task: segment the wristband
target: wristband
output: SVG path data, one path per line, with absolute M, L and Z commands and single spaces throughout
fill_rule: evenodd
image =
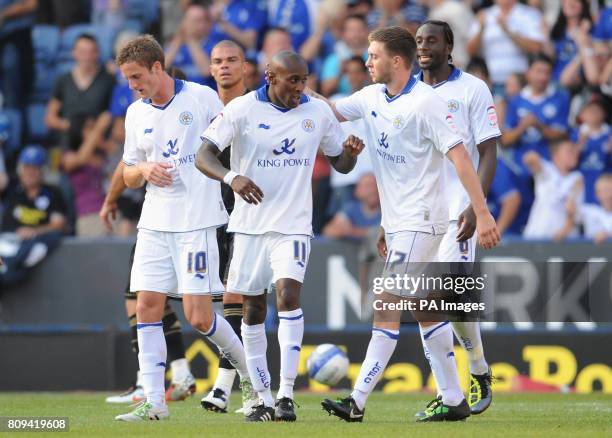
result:
M 230 170 L 226 174 L 223 178 L 223 182 L 226 184 L 231 186 L 231 183 L 235 177 L 239 176 L 239 174 L 235 172 Z

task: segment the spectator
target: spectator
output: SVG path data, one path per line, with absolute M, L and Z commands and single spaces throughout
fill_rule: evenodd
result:
M 611 49 L 610 44 L 612 41 L 612 7 L 608 6 L 601 11 L 592 33 L 593 38 L 595 45 L 595 49 L 598 55 L 604 58 L 609 57 Z
M 245 59 L 245 69 L 243 77 L 245 85 L 248 90 L 255 90 L 262 85 L 262 77 L 259 72 L 257 62 L 252 59 Z
M 374 7 L 367 16 L 367 22 L 371 30 L 394 25 L 405 27 L 414 35 L 419 24 L 423 23 L 427 17 L 426 8 L 422 6 L 418 0 L 374 0 Z
M 321 94 L 328 96 L 334 93 L 348 94 L 350 89 L 344 63 L 352 57 L 357 56 L 367 60 L 368 38 L 368 27 L 364 16 L 348 16 L 344 22 L 342 35 L 342 39 L 336 43 L 334 52 L 325 59 L 321 74 Z
M 602 174 L 612 172 L 612 148 L 610 127 L 606 121 L 608 118 L 606 109 L 600 100 L 595 100 L 586 104 L 579 115 L 580 125 L 572 131 L 572 140 L 577 143 L 580 152 L 579 163 L 578 167 L 583 176 L 585 183 L 585 203 L 597 203 L 595 192 L 595 183 Z
M 67 172 L 75 195 L 76 219 L 76 235 L 80 237 L 98 237 L 104 235 L 106 230 L 98 215 L 100 209 L 103 203 L 105 195 L 103 185 L 105 177 L 104 172 L 104 167 L 106 160 L 104 137 L 111 123 L 111 114 L 106 112 L 97 119 L 90 116 L 74 122 L 76 126 L 81 126 L 83 142 L 64 152 L 61 160 L 63 169 Z
M 7 186 L 9 181 L 8 174 L 6 168 L 2 146 L 0 141 L 0 195 L 2 195 Z M 0 204 L 0 215 L 2 212 L 2 207 Z
M 572 205 L 578 205 L 582 204 L 584 186 L 582 176 L 579 171 L 572 171 L 576 166 L 578 158 L 578 149 L 572 142 L 566 139 L 562 139 L 551 143 L 551 152 L 552 162 L 545 159 L 535 151 L 528 151 L 523 158 L 525 164 L 534 177 L 535 183 L 535 198 L 523 236 L 528 239 L 553 239 L 558 242 L 578 235 Z
M 575 206 L 570 203 L 569 207 L 571 212 L 576 211 L 577 213 L 577 220 L 584 225 L 584 234 L 586 238 L 591 239 L 597 244 L 601 243 L 612 238 L 612 174 L 608 173 L 600 176 L 596 182 L 595 187 L 596 195 L 599 205 L 586 203 L 580 206 L 577 211 Z
M 380 201 L 375 178 L 373 174 L 365 174 L 359 180 L 355 189 L 355 196 L 356 200 L 348 202 L 341 211 L 337 213 L 327 225 L 323 228 L 323 235 L 327 237 L 336 238 L 345 238 L 362 239 L 367 237 L 370 229 L 380 227 L 381 217 Z
M 1 92 L 4 96 L 4 107 L 24 110 L 34 77 L 34 62 L 31 33 L 31 29 L 34 22 L 34 17 L 37 6 L 37 0 L 1 0 L 0 5 L 0 79 Z
M 66 224 L 65 214 L 66 208 L 59 190 L 43 183 L 43 168 L 46 162 L 46 154 L 43 148 L 39 146 L 27 146 L 21 151 L 18 162 L 18 176 L 19 180 L 16 186 L 9 190 L 4 209 L 0 237 L 2 252 L 0 256 L 4 259 L 5 265 L 0 272 L 0 285 L 14 283 L 25 277 L 28 269 L 41 261 L 59 243 Z
M 541 15 L 538 10 L 521 4 L 516 0 L 495 0 L 494 6 L 481 10 L 478 14 L 478 20 L 473 22 L 467 47 L 470 56 L 482 55 L 486 62 L 490 72 L 493 85 L 494 94 L 502 94 L 505 82 L 510 74 L 515 72 L 524 73 L 528 66 L 528 55 L 540 52 L 546 39 L 543 31 Z
M 260 32 L 265 28 L 267 15 L 265 2 L 261 0 L 214 0 L 211 9 L 212 19 L 214 24 L 210 36 L 210 41 L 211 47 L 215 45 L 219 42 L 227 39 L 235 41 L 243 47 L 248 56 L 254 53 L 257 47 L 258 39 Z
M 453 60 L 453 65 L 460 69 L 465 69 L 469 61 L 469 56 L 467 52 L 467 44 L 470 34 L 471 25 L 474 20 L 474 16 L 470 8 L 466 2 L 460 2 L 452 0 L 427 0 L 423 3 L 429 7 L 429 12 L 428 19 L 433 20 L 445 21 L 449 24 L 453 31 L 454 37 L 453 52 L 452 50 Z
M 581 18 L 577 25 L 572 30 L 571 38 L 575 45 L 575 49 L 572 54 L 573 56 L 570 61 L 565 64 L 559 75 L 559 82 L 564 86 L 578 91 L 583 86 L 585 81 L 590 85 L 594 86 L 598 86 L 600 73 L 603 62 L 596 55 L 591 34 L 592 23 L 589 19 Z M 564 0 L 567 2 L 572 2 L 577 0 Z
M 497 223 L 500 234 L 520 235 L 522 231 L 522 227 L 526 222 L 528 214 L 524 214 L 525 218 L 518 218 L 521 211 L 521 198 L 518 184 L 515 176 L 508 166 L 503 158 L 498 157 L 495 176 L 487 196 L 487 203 L 491 212 Z M 524 212 L 529 213 L 527 208 Z
M 304 44 L 314 32 L 316 27 L 316 22 L 318 18 L 318 2 L 315 0 L 270 0 L 268 8 L 269 12 L 269 25 L 272 27 L 279 27 L 287 30 L 291 39 L 291 44 L 296 50 L 300 50 Z M 341 2 L 336 0 L 335 4 L 341 4 Z M 311 57 L 306 57 L 309 61 Z
M 272 57 L 278 52 L 286 50 L 293 50 L 291 39 L 289 32 L 285 28 L 272 27 L 267 30 L 264 37 L 262 48 L 257 58 L 258 61 L 260 77 L 264 78 L 266 67 Z
M 56 188 L 43 183 L 43 168 L 46 163 L 46 152 L 41 146 L 27 146 L 21 151 L 18 162 L 18 184 L 9 191 L 5 204 L 5 209 L 3 213 L 2 232 L 14 232 L 22 240 L 27 240 L 48 232 L 63 232 L 66 224 L 65 213 L 66 209 L 64 201 L 60 193 Z
M 216 90 L 216 85 L 210 74 L 210 53 L 214 45 L 211 39 L 212 19 L 210 11 L 206 7 L 193 3 L 186 11 L 180 26 L 165 53 L 165 65 L 170 66 L 176 66 L 185 72 L 189 81 L 195 82 L 212 87 Z
M 496 109 L 498 114 L 499 120 L 506 120 L 508 101 L 509 101 L 520 95 L 521 92 L 527 84 L 526 80 L 525 75 L 518 73 L 513 73 L 507 78 L 505 85 L 504 94 L 504 98 L 499 100 L 496 105 Z
M 527 84 L 518 96 L 509 101 L 506 118 L 506 130 L 502 136 L 501 142 L 506 147 L 514 148 L 514 161 L 521 166 L 523 162 L 522 157 L 527 151 L 534 150 L 545 159 L 549 158 L 547 145 L 549 141 L 562 138 L 566 135 L 568 128 L 569 97 L 565 91 L 551 85 L 551 78 L 553 63 L 551 59 L 542 54 L 532 57 L 526 76 Z
M 592 27 L 592 20 L 588 0 L 562 0 L 562 6 L 555 23 L 550 34 L 550 40 L 546 48 L 549 55 L 555 59 L 555 63 L 553 73 L 553 81 L 559 81 L 562 72 L 565 68 L 579 53 L 577 41 L 583 41 L 586 36 L 584 33 L 589 31 Z
M 71 126 L 74 118 L 86 116 L 97 116 L 108 109 L 115 82 L 114 78 L 100 65 L 98 46 L 95 38 L 88 34 L 82 34 L 76 39 L 73 50 L 73 56 L 76 62 L 72 70 L 58 78 L 46 111 L 45 122 L 49 129 L 55 130 L 62 134 L 62 146 L 67 149 L 72 142 L 81 143 L 80 130 Z

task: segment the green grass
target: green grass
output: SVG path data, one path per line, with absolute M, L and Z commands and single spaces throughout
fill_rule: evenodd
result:
M 374 393 L 369 399 L 364 423 L 344 423 L 322 411 L 319 403 L 325 395 L 302 392 L 296 396 L 298 423 L 245 424 L 243 416 L 236 414 L 217 414 L 203 411 L 199 404 L 200 394 L 184 402 L 170 404 L 171 417 L 168 421 L 140 423 L 122 423 L 113 421 L 114 416 L 128 411 L 127 405 L 109 405 L 104 403 L 105 394 L 97 393 L 0 393 L 0 416 L 69 416 L 71 434 L 82 436 L 111 436 L 123 438 L 131 436 L 200 437 L 295 437 L 349 437 L 388 438 L 397 436 L 414 437 L 469 437 L 514 436 L 595 437 L 612 436 L 612 397 L 600 394 L 587 395 L 565 394 L 497 394 L 490 409 L 482 415 L 469 418 L 465 423 L 415 424 L 412 416 L 431 398 L 431 394 L 390 394 Z M 238 394 L 232 396 L 232 408 L 239 407 Z M 20 432 L 19 437 L 30 435 L 41 437 L 47 433 L 25 434 Z

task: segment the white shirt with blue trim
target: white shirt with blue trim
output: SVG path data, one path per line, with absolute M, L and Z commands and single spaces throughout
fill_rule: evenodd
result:
M 445 233 L 448 225 L 448 213 L 445 202 L 442 183 L 444 155 L 452 148 L 462 142 L 458 134 L 446 103 L 431 87 L 411 77 L 403 91 L 390 99 L 383 84 L 370 85 L 348 97 L 336 102 L 336 109 L 348 120 L 365 119 L 367 134 L 365 143 L 370 155 L 381 199 L 382 225 L 387 233 L 403 231 L 418 231 L 437 234 Z
M 487 140 L 501 136 L 495 107 L 492 95 L 485 82 L 470 74 L 455 68 L 447 80 L 433 86 L 434 90 L 447 102 L 449 111 L 453 118 L 459 134 L 470 157 L 475 169 L 479 166 L 479 154 L 477 146 Z M 465 210 L 470 203 L 469 196 L 460 181 L 453 163 L 449 160 L 445 160 L 444 166 L 445 172 L 445 194 L 449 212 L 449 221 L 458 220 L 459 215 Z M 422 73 L 417 76 L 422 81 Z
M 257 90 L 232 100 L 204 133 L 203 137 L 210 140 L 222 151 L 231 144 L 231 170 L 249 178 L 260 187 L 264 194 L 263 202 L 258 205 L 248 204 L 239 196 L 235 196 L 235 206 L 230 218 L 228 231 L 247 234 L 263 234 L 267 232 L 277 232 L 283 234 L 293 234 L 312 235 L 312 199 L 311 180 L 318 147 L 328 156 L 338 156 L 343 152 L 342 144 L 346 136 L 328 105 L 322 101 L 303 96 L 299 105 L 294 109 L 279 108 L 269 101 L 266 86 Z
M 223 106 L 216 93 L 208 87 L 190 82 L 175 80 L 175 96 L 163 107 L 155 106 L 148 100 L 139 99 L 130 105 L 127 111 L 125 123 L 126 133 L 123 160 L 127 165 L 135 165 L 141 162 L 167 162 L 174 166 L 169 170 L 173 177 L 173 183 L 168 187 L 159 187 L 147 182 L 145 198 L 138 227 L 155 231 L 176 232 L 186 232 L 221 225 L 227 223 L 227 213 L 224 207 L 221 196 L 220 183 L 205 176 L 195 167 L 195 155 L 201 143 L 200 135 L 221 110 Z

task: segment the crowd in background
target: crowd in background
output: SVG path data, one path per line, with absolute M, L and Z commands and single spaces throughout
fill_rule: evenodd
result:
M 2 202 L 1 231 L 25 240 L 48 233 L 62 233 L 94 238 L 110 234 L 98 216 L 111 175 L 123 152 L 125 110 L 135 98 L 113 61 L 113 55 L 128 39 L 144 31 L 155 35 L 166 49 L 166 67 L 178 67 L 189 80 L 215 87 L 209 71 L 211 47 L 223 39 L 233 39 L 243 47 L 247 56 L 246 85 L 251 90 L 263 85 L 266 62 L 280 50 L 296 50 L 310 63 L 309 86 L 334 100 L 352 93 L 370 83 L 366 63 L 369 32 L 382 26 L 401 25 L 413 32 L 427 19 L 447 20 L 454 31 L 453 65 L 487 81 L 493 93 L 503 134 L 499 142 L 497 174 L 487 199 L 504 235 L 538 240 L 584 238 L 599 242 L 612 238 L 612 143 L 609 124 L 612 77 L 612 8 L 602 0 L 253 0 L 0 0 L 0 191 Z M 313 178 L 315 232 L 332 238 L 365 239 L 380 223 L 380 205 L 368 155 L 363 153 L 355 170 L 346 176 L 333 172 L 323 155 L 316 161 Z M 119 203 L 120 216 L 112 232 L 123 236 L 135 233 L 144 190 L 126 190 Z M 363 138 L 361 122 L 346 122 L 343 129 Z

